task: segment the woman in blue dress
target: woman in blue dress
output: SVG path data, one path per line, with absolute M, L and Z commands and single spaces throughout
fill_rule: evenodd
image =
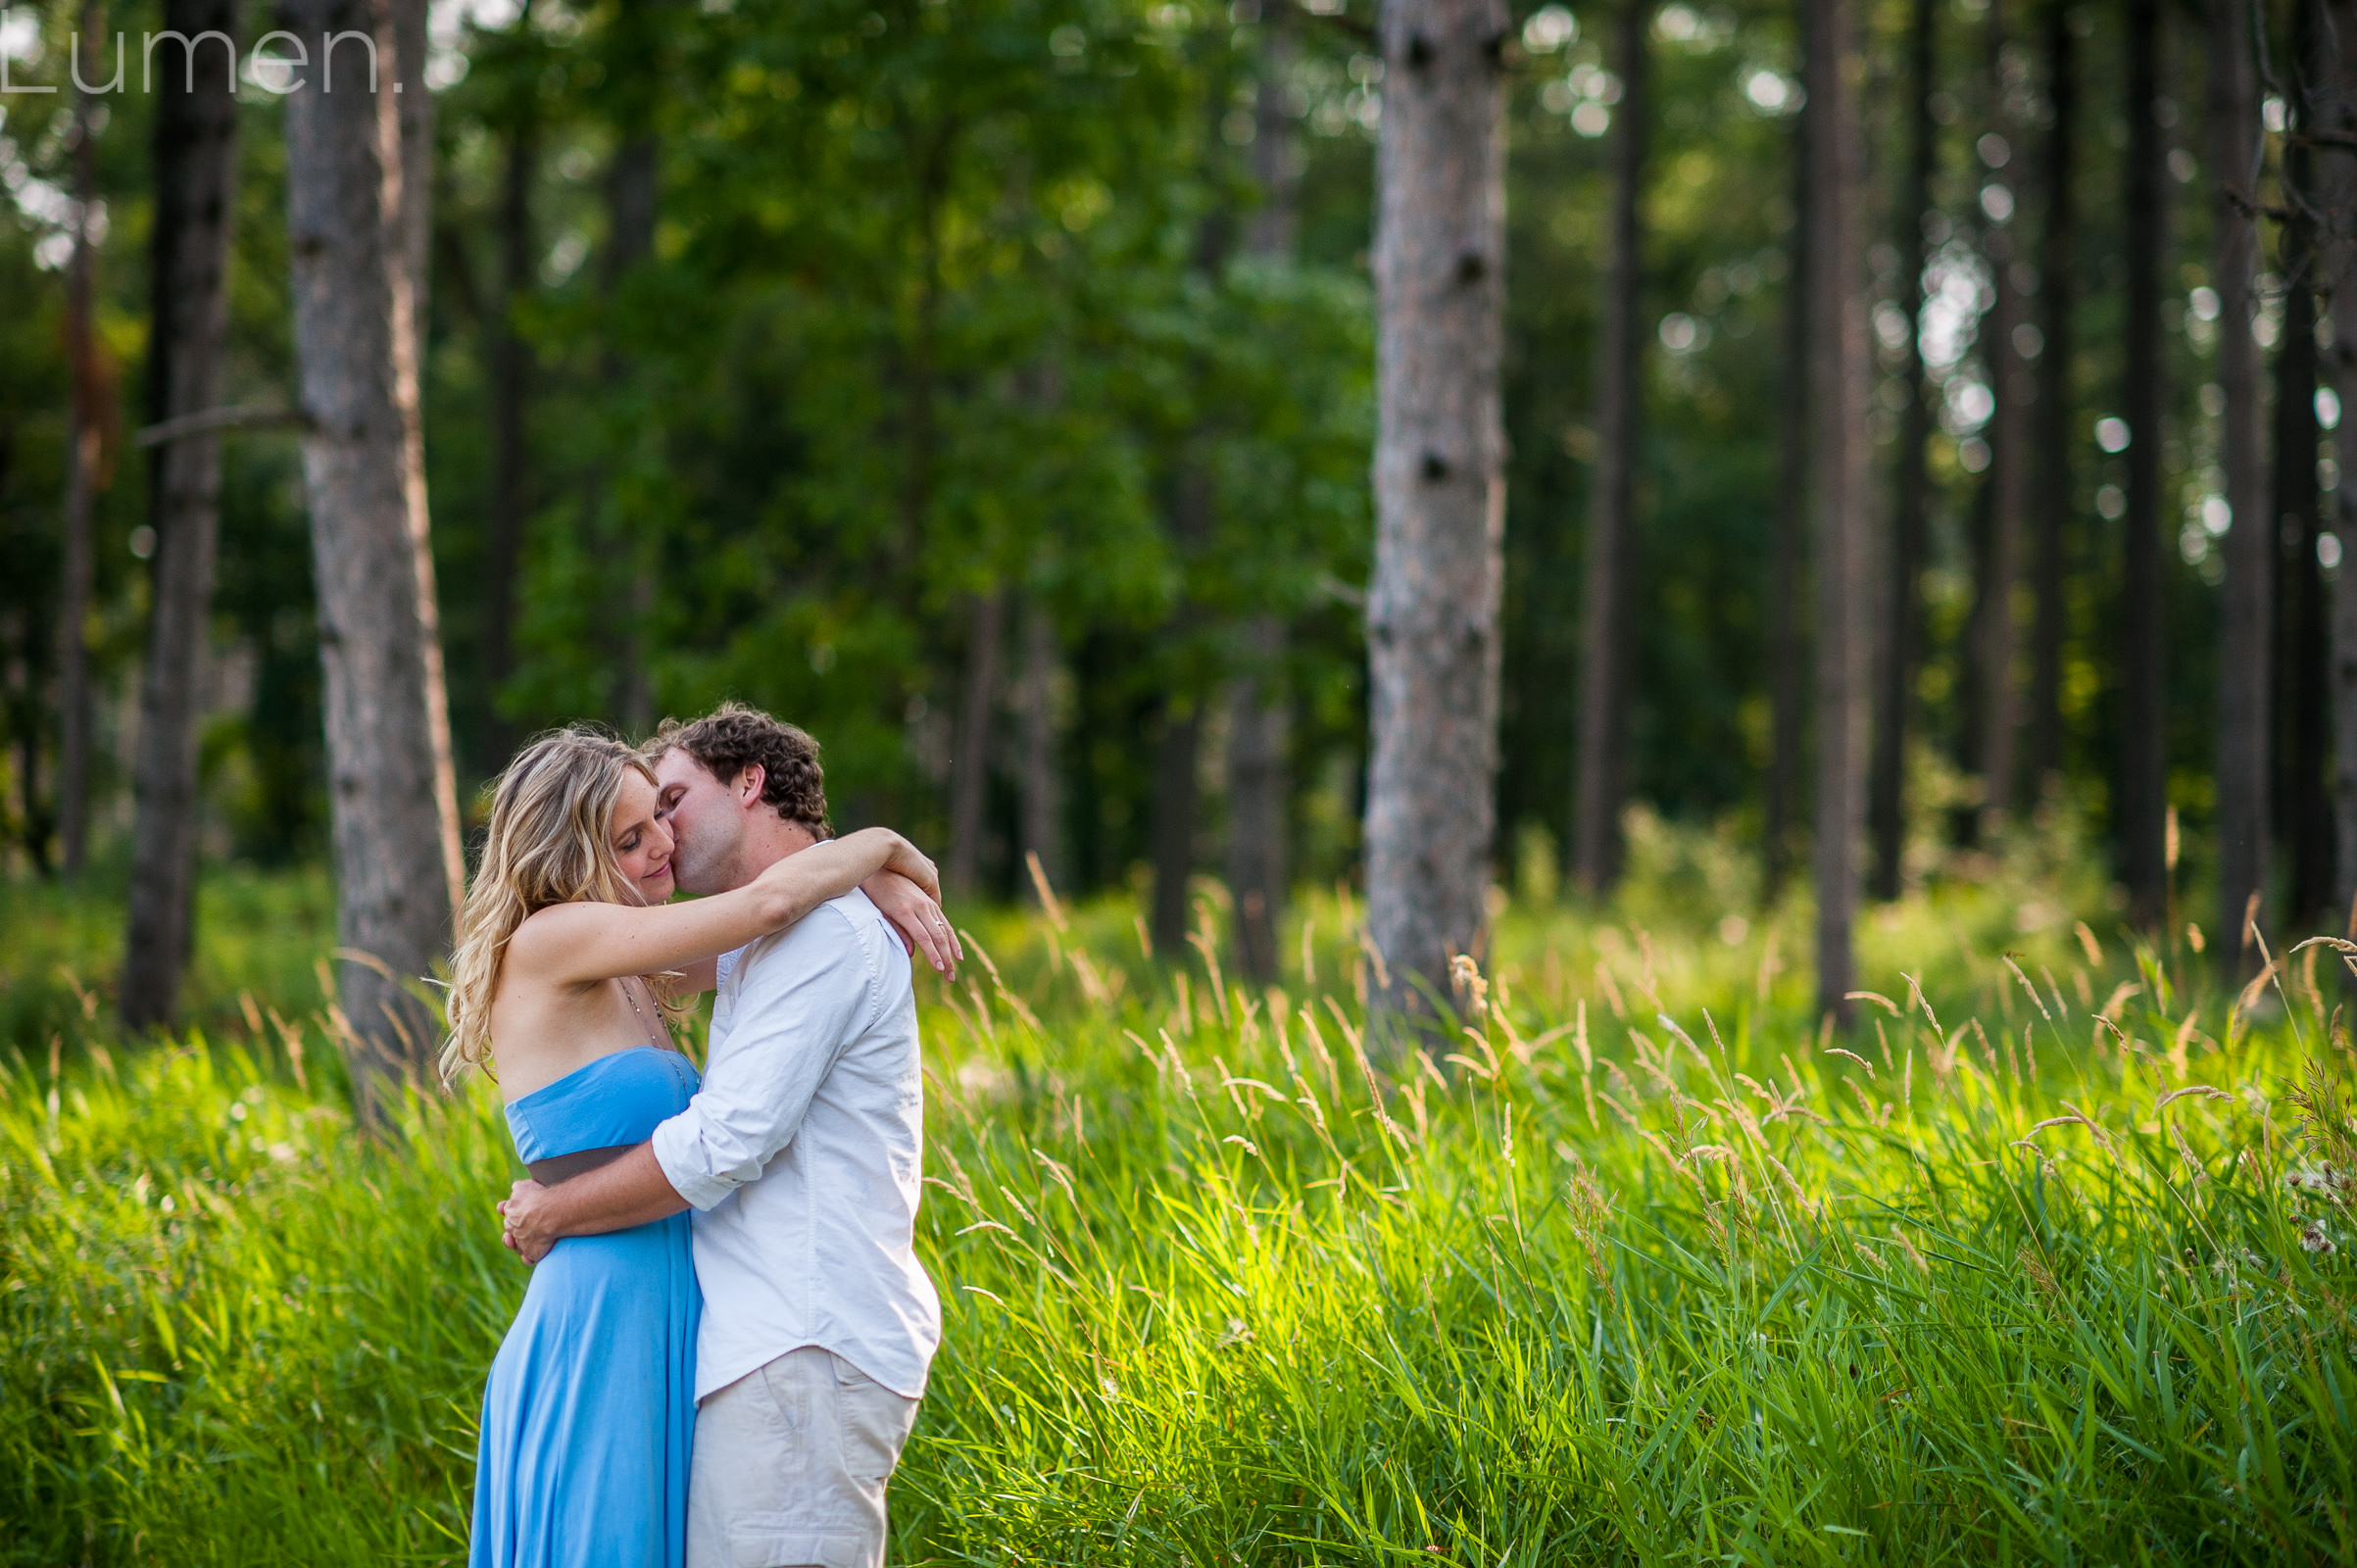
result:
M 518 1155 L 544 1184 L 562 1181 L 621 1154 L 688 1104 L 699 1076 L 670 1039 L 683 998 L 712 985 L 716 956 L 794 922 L 820 904 L 861 886 L 938 968 L 947 969 L 934 865 L 896 833 L 868 828 L 785 858 L 744 889 L 670 906 L 672 838 L 660 812 L 653 771 L 628 745 L 596 730 L 572 728 L 544 735 L 519 754 L 496 785 L 483 855 L 461 922 L 442 1068 L 448 1083 L 486 1063 L 495 1071 Z M 682 1568 L 699 1298 L 685 1213 L 632 1230 L 562 1241 L 537 1267 L 489 1375 L 482 1408 L 470 1568 Z

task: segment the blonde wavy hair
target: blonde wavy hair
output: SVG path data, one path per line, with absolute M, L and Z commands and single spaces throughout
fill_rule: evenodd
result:
M 463 909 L 447 1003 L 449 1034 L 438 1059 L 444 1084 L 453 1085 L 489 1058 L 491 1007 L 508 943 L 524 920 L 542 908 L 568 902 L 639 903 L 618 864 L 611 844 L 612 817 L 627 775 L 634 772 L 655 783 L 654 769 L 640 753 L 608 732 L 582 724 L 545 733 L 526 745 L 496 781 L 482 856 Z M 676 1015 L 663 976 L 642 976 L 667 1019 Z

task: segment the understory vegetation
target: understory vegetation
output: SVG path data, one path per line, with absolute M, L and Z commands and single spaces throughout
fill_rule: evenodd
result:
M 1213 886 L 1191 952 L 1149 954 L 1134 908 L 1119 901 L 984 918 L 956 990 L 923 979 L 931 1140 L 921 1250 L 943 1294 L 946 1343 L 894 1495 L 896 1563 L 2136 1562 L 2357 1559 L 2357 1286 L 2351 1061 L 2336 950 L 2309 945 L 2238 988 L 2216 941 L 2132 947 L 2093 897 L 2077 909 L 2006 866 L 1890 907 L 1863 928 L 1864 1023 L 1837 1036 L 1807 1014 L 1806 909 L 1733 913 L 1709 844 L 1640 837 L 1632 886 L 1608 911 L 1508 903 L 1487 962 L 1460 975 L 1461 1028 L 1394 1054 L 1364 1036 L 1359 996 L 1374 967 L 1347 889 L 1301 901 L 1283 987 L 1252 993 L 1221 972 Z M 216 1001 L 211 1025 L 168 1044 L 108 1040 L 102 993 L 0 1074 L 0 1562 L 117 1564 L 463 1561 L 479 1381 L 524 1285 L 489 1208 L 517 1172 L 492 1086 L 412 1093 L 386 1137 L 357 1132 L 299 909 L 319 888 L 268 881 L 208 890 L 248 912 L 210 922 L 198 978 L 280 987 Z M 50 968 L 7 971 L 12 1020 L 74 995 L 59 920 L 22 904 L 0 932 Z M 268 962 L 241 948 L 266 928 L 287 953 Z

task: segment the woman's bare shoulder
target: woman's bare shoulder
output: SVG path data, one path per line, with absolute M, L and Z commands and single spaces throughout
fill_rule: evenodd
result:
M 528 975 L 548 965 L 565 947 L 584 938 L 620 911 L 617 906 L 584 902 L 572 902 L 547 906 L 522 919 L 508 941 L 502 977 L 521 971 Z

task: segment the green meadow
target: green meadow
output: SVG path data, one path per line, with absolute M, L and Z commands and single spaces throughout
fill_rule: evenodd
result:
M 2241 987 L 2218 941 L 2135 945 L 2069 866 L 2004 865 L 1868 916 L 1859 1024 L 1839 1035 L 1809 1015 L 1805 907 L 1744 913 L 1723 846 L 1650 832 L 1624 896 L 1597 911 L 1532 895 L 1501 903 L 1494 950 L 1457 990 L 1461 1016 L 1406 1054 L 1368 1039 L 1359 1001 L 1371 964 L 1347 889 L 1300 902 L 1282 986 L 1254 991 L 1222 972 L 1216 887 L 1189 952 L 1149 954 L 1128 903 L 982 916 L 957 987 L 923 979 L 931 1143 L 922 1250 L 942 1291 L 947 1340 L 892 1501 L 900 1564 L 2101 1563 L 2357 1560 L 2357 1241 L 2352 1069 L 2338 953 L 2309 945 Z M 193 1027 L 174 1041 L 130 1043 L 108 1033 L 111 908 L 11 887 L 1 1001 L 15 1047 L 0 1068 L 0 1553 L 7 1564 L 297 1564 L 463 1561 L 479 1381 L 524 1284 L 489 1207 L 517 1172 L 491 1086 L 416 1090 L 381 1135 L 356 1129 L 316 959 L 328 945 L 323 883 L 250 878 L 208 885 Z

